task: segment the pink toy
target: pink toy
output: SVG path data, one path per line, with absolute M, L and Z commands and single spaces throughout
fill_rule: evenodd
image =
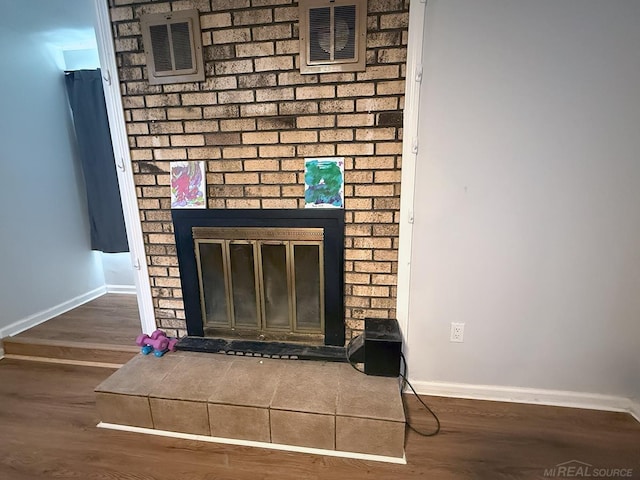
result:
M 155 350 L 166 350 L 168 346 L 169 341 L 167 337 L 160 337 L 156 339 L 148 339 L 145 343 L 145 345 L 151 346 Z
M 141 347 L 141 353 L 146 355 L 153 351 L 155 356 L 160 357 L 164 355 L 167 351 L 175 351 L 178 339 L 174 338 L 170 338 L 166 336 L 166 333 L 161 330 L 155 330 L 151 336 L 144 334 L 139 335 L 136 339 L 136 344 Z
M 159 338 L 160 337 L 166 337 L 166 333 L 161 330 L 155 330 L 151 335 L 151 336 L 146 335 L 148 334 L 143 334 L 139 335 L 136 339 L 136 345 L 140 346 L 141 347 L 147 344 L 147 340 L 155 340 Z

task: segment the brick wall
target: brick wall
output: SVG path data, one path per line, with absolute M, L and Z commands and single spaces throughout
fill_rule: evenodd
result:
M 367 67 L 364 72 L 303 75 L 299 74 L 298 4 L 289 0 L 178 0 L 165 2 L 125 0 L 110 0 L 112 22 L 127 128 L 158 326 L 181 335 L 185 334 L 184 315 L 170 209 L 169 162 L 173 160 L 207 160 L 208 208 L 304 208 L 304 158 L 311 156 L 345 156 L 345 210 L 346 234 L 345 295 L 347 335 L 362 328 L 363 317 L 395 318 L 400 177 L 402 143 L 402 117 L 409 0 L 368 0 Z M 205 82 L 150 86 L 146 80 L 146 67 L 138 19 L 141 14 L 194 8 L 200 11 L 206 75 Z

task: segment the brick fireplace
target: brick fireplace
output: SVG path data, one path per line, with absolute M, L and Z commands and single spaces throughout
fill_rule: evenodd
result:
M 175 160 L 206 160 L 208 209 L 304 209 L 304 158 L 311 157 L 340 156 L 345 158 L 344 259 L 344 317 L 347 338 L 363 328 L 364 317 L 394 318 L 395 311 L 403 104 L 409 0 L 369 0 L 367 22 L 367 66 L 364 72 L 300 75 L 299 68 L 298 4 L 290 0 L 184 0 L 162 1 L 109 0 L 124 108 L 154 304 L 157 326 L 182 337 L 188 332 L 170 205 L 169 162 Z M 174 11 L 197 7 L 200 13 L 206 74 L 204 82 L 161 85 L 148 85 L 139 19 L 141 14 Z
M 174 210 L 173 216 L 187 328 L 189 336 L 208 337 L 223 336 L 254 340 L 294 341 L 309 344 L 342 346 L 345 342 L 343 269 L 344 257 L 344 230 L 343 211 L 334 209 L 208 209 L 204 210 Z M 284 276 L 275 275 L 275 285 L 270 285 L 266 264 L 283 272 Z M 198 250 L 205 247 L 214 252 L 199 260 Z M 238 258 L 233 256 L 234 246 L 239 254 Z M 234 269 L 238 264 L 240 272 L 234 275 Z M 270 304 L 275 312 L 268 312 Z M 217 293 L 217 298 L 206 298 Z M 207 285 L 207 275 L 212 279 Z

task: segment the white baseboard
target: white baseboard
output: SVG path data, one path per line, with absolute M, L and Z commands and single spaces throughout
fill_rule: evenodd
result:
M 418 394 L 479 400 L 497 401 L 567 407 L 620 412 L 628 412 L 640 422 L 640 405 L 627 398 L 623 397 L 581 392 L 512 387 L 488 385 L 458 384 L 460 383 L 419 381 L 409 380 Z
M 634 403 L 633 399 L 631 402 L 631 406 L 629 410 L 629 412 L 639 423 L 640 421 L 640 402 L 636 401 Z
M 106 293 L 125 294 L 129 294 L 136 295 L 137 293 L 135 285 L 124 285 L 106 284 Z
M 173 438 L 231 445 L 245 446 L 276 450 L 346 458 L 406 465 L 406 456 L 396 457 L 359 453 L 335 450 L 328 450 L 316 448 L 287 445 L 255 441 L 207 436 L 160 430 L 116 424 L 101 422 L 96 427 L 102 428 L 153 435 Z
M 15 322 L 1 329 L 0 330 L 0 338 L 16 335 L 26 330 L 42 323 L 52 318 L 78 307 L 105 294 L 106 290 L 105 286 L 102 286 L 78 296 L 52 307 Z

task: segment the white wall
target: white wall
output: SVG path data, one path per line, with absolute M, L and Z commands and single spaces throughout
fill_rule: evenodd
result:
M 65 70 L 72 70 L 95 69 L 100 67 L 97 48 L 76 49 L 67 49 L 63 51 L 63 55 L 65 66 Z
M 125 252 L 123 253 L 102 253 L 101 257 L 103 267 L 105 282 L 108 289 L 110 286 L 131 287 L 131 292 L 135 292 L 135 288 L 134 271 L 132 265 L 130 252 Z
M 428 0 L 424 47 L 424 78 L 421 93 L 420 142 L 417 166 L 408 337 L 409 373 L 414 380 L 567 390 L 640 398 L 640 27 L 640 2 L 629 0 Z M 465 343 L 449 343 L 450 322 L 466 322 Z
M 104 285 L 100 257 L 90 250 L 88 221 L 80 168 L 75 160 L 73 131 L 62 71 L 56 65 L 49 51 L 30 34 L 13 32 L 7 26 L 0 25 L 0 57 L 3 67 L 0 72 L 0 122 L 2 187 L 0 191 L 0 303 L 0 328 L 69 300 Z

